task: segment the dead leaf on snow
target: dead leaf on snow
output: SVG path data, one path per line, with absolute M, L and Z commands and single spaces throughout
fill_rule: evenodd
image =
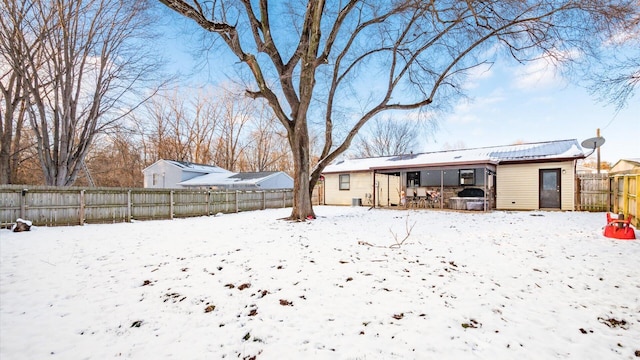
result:
M 243 290 L 248 288 L 252 285 L 249 283 L 244 283 L 238 286 L 238 290 Z

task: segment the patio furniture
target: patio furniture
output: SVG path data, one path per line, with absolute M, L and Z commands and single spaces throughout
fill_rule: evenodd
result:
M 623 214 L 618 214 L 617 219 L 612 217 L 609 212 L 606 215 L 607 220 L 607 224 L 604 229 L 603 233 L 605 237 L 613 238 L 621 240 L 632 240 L 636 239 L 634 229 L 630 226 L 631 218 L 630 214 L 625 221 Z

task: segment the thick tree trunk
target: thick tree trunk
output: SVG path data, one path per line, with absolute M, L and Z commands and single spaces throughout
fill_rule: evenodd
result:
M 311 200 L 310 177 L 310 169 L 309 138 L 306 125 L 304 130 L 297 129 L 293 136 L 292 145 L 294 168 L 294 175 L 293 206 L 290 220 L 305 220 L 310 217 L 315 218 Z

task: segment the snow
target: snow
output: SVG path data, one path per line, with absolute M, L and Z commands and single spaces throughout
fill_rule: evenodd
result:
M 575 212 L 456 212 L 425 210 L 414 211 L 318 206 L 316 220 L 300 223 L 278 220 L 288 215 L 291 209 L 277 209 L 199 218 L 54 228 L 35 227 L 29 232 L 0 231 L 0 359 L 156 359 L 161 358 L 200 359 L 224 358 L 231 359 L 467 359 L 537 359 L 560 358 L 597 359 L 635 359 L 640 348 L 640 241 L 619 241 L 601 236 L 606 214 Z

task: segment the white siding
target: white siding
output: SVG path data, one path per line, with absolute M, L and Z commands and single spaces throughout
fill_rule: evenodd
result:
M 144 188 L 180 188 L 177 184 L 182 181 L 182 170 L 171 164 L 165 161 L 159 161 L 144 170 Z M 154 185 L 153 181 L 154 175 L 156 178 L 156 182 Z
M 574 210 L 575 188 L 575 178 L 573 161 L 566 161 L 564 162 L 559 162 L 532 164 L 498 165 L 496 177 L 496 208 L 502 210 L 514 209 L 515 210 L 530 210 L 539 209 L 539 169 L 561 169 L 561 210 Z
M 357 173 L 344 173 L 350 175 L 350 190 L 339 190 L 339 174 L 325 174 L 325 203 L 328 205 L 352 205 L 352 198 L 361 198 L 364 206 L 366 204 L 367 194 L 372 194 L 372 174 L 369 172 L 361 172 Z
M 362 204 L 368 206 L 372 206 L 374 188 L 372 172 L 354 172 L 356 173 L 333 174 L 325 174 L 325 204 L 330 205 L 351 205 L 353 197 L 362 199 Z M 389 176 L 382 174 L 376 174 L 377 189 L 376 200 L 376 206 L 388 206 L 388 204 L 398 205 L 400 201 L 400 177 L 396 176 Z M 350 175 L 350 190 L 339 190 L 339 175 L 344 175 L 346 174 Z
M 273 175 L 264 180 L 259 182 L 259 188 L 264 190 L 273 189 L 293 189 L 293 179 L 283 172 L 281 172 Z

